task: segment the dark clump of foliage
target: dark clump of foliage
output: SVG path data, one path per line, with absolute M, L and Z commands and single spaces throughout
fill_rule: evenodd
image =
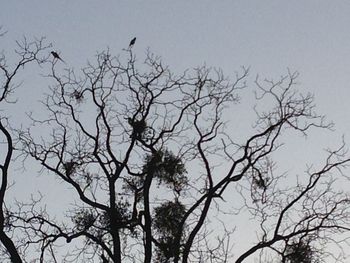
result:
M 94 223 L 96 219 L 96 217 L 93 213 L 93 212 L 88 209 L 82 209 L 78 211 L 72 219 L 72 220 L 76 227 L 79 231 L 86 230 L 93 226 Z
M 184 231 L 181 228 L 181 222 L 186 212 L 185 206 L 177 200 L 173 201 L 169 201 L 155 208 L 154 219 L 154 225 L 157 232 L 159 236 L 159 245 L 157 251 L 157 258 L 159 262 L 170 262 L 169 260 L 174 257 L 178 250 L 176 246 L 176 241 L 177 237 L 181 236 Z
M 173 189 L 175 192 L 180 193 L 188 183 L 188 180 L 186 176 L 186 170 L 184 165 L 181 159 L 166 149 L 165 151 L 158 151 L 155 153 L 146 157 L 145 162 L 144 168 L 143 170 L 145 174 L 151 174 L 158 180 L 159 184 L 164 184 Z
M 281 263 L 319 263 L 321 262 L 319 258 L 318 251 L 310 245 L 310 240 L 299 240 L 287 245 L 285 251 L 285 255 L 284 255 Z

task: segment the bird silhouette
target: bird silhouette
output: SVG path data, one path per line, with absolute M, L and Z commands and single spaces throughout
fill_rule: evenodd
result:
M 57 52 L 53 51 L 51 51 L 51 53 L 55 60 L 56 59 L 60 60 L 65 63 L 63 59 L 61 58 Z
M 129 48 L 130 48 L 134 45 L 136 41 L 136 37 L 135 37 L 130 41 Z

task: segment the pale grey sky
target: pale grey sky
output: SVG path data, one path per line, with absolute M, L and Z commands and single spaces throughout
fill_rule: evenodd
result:
M 59 51 L 69 67 L 80 68 L 99 51 L 109 47 L 112 53 L 117 54 L 128 45 L 131 38 L 138 37 L 134 49 L 136 56 L 142 58 L 148 48 L 156 54 L 162 56 L 164 62 L 174 69 L 180 71 L 203 64 L 222 68 L 228 77 L 242 66 L 250 66 L 252 78 L 257 74 L 266 77 L 272 77 L 276 79 L 288 69 L 300 71 L 300 90 L 314 93 L 319 112 L 327 116 L 336 123 L 335 144 L 340 144 L 339 136 L 345 133 L 345 140 L 350 145 L 350 118 L 348 109 L 350 93 L 350 0 L 297 0 L 293 1 L 281 0 L 260 0 L 176 1 L 126 1 L 106 0 L 102 1 L 82 0 L 55 0 L 7 1 L 3 0 L 0 7 L 0 23 L 8 32 L 6 36 L 0 40 L 0 50 L 12 51 L 14 42 L 24 36 L 31 37 L 46 36 L 48 42 L 52 42 L 55 50 Z M 27 70 L 22 77 L 24 81 L 21 89 L 28 103 L 34 103 L 47 87 Z M 318 158 L 310 148 L 302 150 L 295 148 L 291 155 L 308 162 Z M 325 141 L 325 134 L 313 134 L 317 137 L 310 143 L 317 145 L 320 139 L 332 146 L 333 140 Z M 53 200 L 56 193 L 56 187 L 50 190 Z M 26 183 L 37 184 L 32 181 Z M 253 90 L 253 85 L 248 88 Z
M 9 50 L 15 39 L 19 39 L 23 36 L 45 36 L 61 54 L 70 66 L 79 68 L 98 51 L 108 47 L 116 54 L 126 47 L 132 37 L 137 36 L 135 48 L 136 53 L 140 58 L 148 47 L 157 54 L 162 56 L 165 62 L 174 68 L 179 70 L 203 64 L 222 68 L 228 76 L 241 65 L 250 66 L 252 75 L 259 73 L 263 76 L 276 77 L 285 73 L 288 67 L 301 73 L 300 81 L 303 88 L 315 93 L 320 109 L 329 111 L 328 115 L 338 123 L 340 129 L 345 131 L 350 127 L 346 125 L 346 106 L 349 93 L 350 65 L 350 38 L 348 30 L 350 23 L 350 1 L 311 0 L 283 1 L 279 0 L 203 1 L 110 1 L 74 0 L 46 1 L 42 0 L 24 1 L 3 1 L 0 11 L 0 22 L 8 32 L 5 43 L 0 48 Z

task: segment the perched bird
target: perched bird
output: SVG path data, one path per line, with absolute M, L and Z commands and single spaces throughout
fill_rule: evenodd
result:
M 129 48 L 130 48 L 134 45 L 136 41 L 136 37 L 135 37 L 130 41 Z
M 55 60 L 56 59 L 61 60 L 63 62 L 64 62 L 62 58 L 61 58 L 57 52 L 53 51 L 51 53 Z

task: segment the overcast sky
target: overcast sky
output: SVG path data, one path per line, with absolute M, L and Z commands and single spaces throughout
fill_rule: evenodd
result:
M 222 68 L 228 77 L 242 66 L 250 66 L 252 76 L 259 74 L 265 77 L 277 78 L 287 72 L 287 68 L 300 72 L 300 90 L 315 93 L 319 113 L 325 114 L 335 122 L 338 137 L 345 133 L 345 140 L 350 143 L 350 118 L 348 109 L 350 94 L 350 1 L 324 0 L 300 0 L 288 1 L 281 0 L 183 1 L 127 1 L 105 0 L 101 1 L 83 0 L 39 0 L 23 1 L 17 0 L 7 1 L 3 0 L 0 7 L 0 23 L 8 33 L 0 42 L 0 50 L 13 50 L 14 41 L 24 37 L 45 37 L 61 55 L 69 67 L 80 68 L 99 51 L 109 48 L 116 55 L 128 46 L 130 39 L 138 37 L 134 48 L 136 56 L 142 58 L 148 47 L 153 52 L 161 56 L 166 64 L 178 71 L 204 64 Z M 21 87 L 25 93 L 33 97 L 45 88 L 27 72 L 22 78 L 26 80 Z
M 348 28 L 350 24 L 350 1 L 311 0 L 283 1 L 279 0 L 205 1 L 114 1 L 70 0 L 48 1 L 41 0 L 23 1 L 3 1 L 0 10 L 0 22 L 8 32 L 5 45 L 1 45 L 1 49 L 9 49 L 15 40 L 25 36 L 45 36 L 68 63 L 69 66 L 80 68 L 99 51 L 108 47 L 116 54 L 126 47 L 132 37 L 137 36 L 135 48 L 136 55 L 142 57 L 147 48 L 163 57 L 165 63 L 178 70 L 182 70 L 206 63 L 210 66 L 222 67 L 228 76 L 241 66 L 250 66 L 252 75 L 259 74 L 269 77 L 277 77 L 285 73 L 287 68 L 301 72 L 300 82 L 302 88 L 315 94 L 320 110 L 328 112 L 328 116 L 336 122 L 340 130 L 345 133 L 349 126 L 347 120 L 347 99 L 350 93 L 350 38 Z

